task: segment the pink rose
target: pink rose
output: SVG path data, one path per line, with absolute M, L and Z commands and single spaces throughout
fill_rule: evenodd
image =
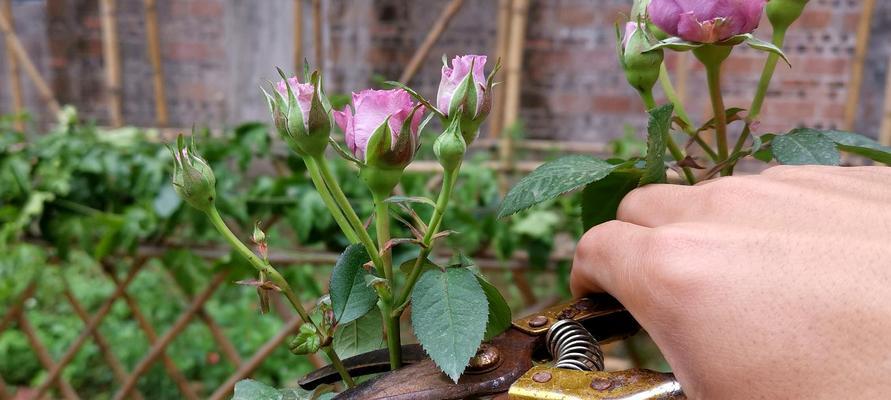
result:
M 464 56 L 457 56 L 453 59 L 451 68 L 446 65 L 442 66 L 442 76 L 437 95 L 437 106 L 440 112 L 448 116 L 454 95 L 456 90 L 464 79 L 471 71 L 471 64 L 473 69 L 471 78 L 473 81 L 473 86 L 476 90 L 476 108 L 474 111 L 474 117 L 478 114 L 483 104 L 483 88 L 486 88 L 486 78 L 484 74 L 484 68 L 488 57 L 479 55 L 466 55 Z
M 387 121 L 391 134 L 390 149 L 378 149 L 382 161 L 387 162 L 391 165 L 407 165 L 413 158 L 419 143 L 419 126 L 425 110 L 412 101 L 411 95 L 402 89 L 380 90 L 367 89 L 357 93 L 353 93 L 352 101 L 353 109 L 348 107 L 341 111 L 334 111 L 334 119 L 338 126 L 344 131 L 346 144 L 352 153 L 358 158 L 367 162 L 367 149 L 369 141 L 374 133 Z M 410 116 L 409 132 L 402 132 L 403 126 Z
M 679 37 L 687 41 L 701 43 L 716 43 L 737 35 L 750 33 L 758 27 L 767 0 L 652 0 L 647 8 L 650 20 L 661 29 L 670 35 Z
M 297 100 L 298 106 L 302 114 L 304 129 L 308 128 L 309 111 L 310 111 L 314 90 L 313 85 L 306 83 L 300 83 L 297 77 L 295 76 L 288 79 L 287 82 Z M 276 84 L 275 88 L 287 102 L 288 94 L 286 83 L 283 79 Z

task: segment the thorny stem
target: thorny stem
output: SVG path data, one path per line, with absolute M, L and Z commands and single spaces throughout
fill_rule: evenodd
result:
M 445 169 L 442 180 L 442 187 L 429 223 L 427 231 L 424 236 L 422 243 L 421 251 L 408 277 L 405 285 L 395 303 L 397 307 L 392 314 L 400 315 L 406 306 L 411 292 L 421 273 L 424 261 L 432 250 L 432 240 L 438 230 L 449 201 L 454 186 L 457 180 L 460 165 L 451 171 Z
M 307 169 L 314 184 L 323 201 L 343 233 L 351 243 L 358 243 L 359 241 L 354 230 L 346 219 L 343 212 L 337 204 L 331 194 L 326 183 L 322 178 L 318 167 L 312 158 L 304 158 Z
M 671 135 L 670 130 L 666 132 L 664 139 L 671 155 L 679 164 L 685 157 L 677 144 Z M 641 93 L 645 105 L 648 110 L 654 109 L 657 106 L 651 90 L 649 90 Z M 691 185 L 695 184 L 696 180 L 694 175 L 689 167 L 681 167 L 686 180 Z
M 392 267 L 392 255 L 391 250 L 383 250 L 390 239 L 390 226 L 388 205 L 385 197 L 374 194 L 375 214 L 376 221 L 375 223 L 378 245 L 382 252 L 381 258 L 383 263 L 384 274 L 387 281 L 392 285 L 394 283 Z M 401 348 L 400 315 L 393 315 L 392 311 L 393 303 L 392 297 L 388 298 L 382 298 L 378 305 L 385 323 L 385 328 L 390 364 L 392 370 L 398 369 L 402 365 L 401 358 Z
M 385 328 L 389 358 L 391 370 L 395 370 L 401 367 L 402 363 L 401 356 L 401 348 L 400 315 L 393 315 L 392 305 L 388 302 L 382 301 L 378 304 L 385 323 Z
M 683 104 L 678 97 L 673 85 L 664 62 L 660 70 L 660 75 L 659 79 L 664 93 L 666 97 L 675 107 L 675 113 L 685 125 L 684 130 L 691 138 L 696 143 L 701 147 L 711 160 L 716 161 L 718 157 L 716 152 L 712 149 L 710 145 L 701 138 L 696 131 L 693 123 L 689 116 L 686 112 Z
M 373 199 L 375 208 L 375 225 L 378 244 L 378 248 L 381 249 L 381 259 L 383 263 L 384 276 L 389 282 L 393 282 L 392 259 L 391 250 L 384 250 L 390 238 L 390 233 L 389 208 L 385 198 L 381 198 L 375 194 Z
M 721 63 L 705 63 L 708 84 L 715 122 L 715 131 L 718 150 L 718 163 L 725 162 L 728 158 L 729 152 L 727 140 L 727 124 L 725 108 L 723 98 L 721 91 L 721 75 L 720 73 Z M 730 172 L 729 167 L 724 167 L 721 172 L 721 176 L 727 176 Z
M 268 263 L 263 261 L 240 240 L 232 232 L 225 223 L 214 205 L 206 212 L 212 224 L 237 252 L 247 259 L 257 271 L 266 275 L 282 292 L 304 322 L 312 326 L 324 343 L 326 336 L 312 320 L 295 293 L 288 283 L 279 272 Z M 336 353 L 328 344 L 323 349 L 331 361 L 332 365 L 338 372 L 343 380 L 349 387 L 354 387 L 355 383 L 344 367 Z
M 357 236 L 359 242 L 363 244 L 376 269 L 383 275 L 383 262 L 376 246 L 352 207 L 330 170 L 324 158 L 318 155 L 314 160 L 321 174 L 322 180 L 327 184 L 335 201 L 345 215 Z
M 739 153 L 751 133 L 751 124 L 756 121 L 760 115 L 761 109 L 777 65 L 779 61 L 779 55 L 774 53 L 770 53 L 767 58 L 759 82 L 756 92 L 751 104 L 748 115 L 746 119 L 746 124 L 740 136 L 735 145 L 731 154 Z M 786 29 L 775 29 L 772 35 L 772 43 L 778 48 L 782 48 L 784 44 L 786 33 Z M 736 163 L 729 166 L 731 174 Z

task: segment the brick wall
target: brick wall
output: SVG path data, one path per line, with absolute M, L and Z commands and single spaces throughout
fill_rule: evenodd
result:
M 172 126 L 229 125 L 252 119 L 267 120 L 265 106 L 257 87 L 276 76 L 273 65 L 292 70 L 292 0 L 157 0 L 167 98 Z M 604 141 L 621 134 L 626 125 L 639 128 L 645 124 L 641 102 L 625 82 L 615 57 L 613 24 L 627 11 L 629 0 L 533 0 L 526 35 L 521 111 L 528 137 Z M 862 0 L 812 0 L 804 17 L 789 34 L 786 48 L 795 69 L 780 66 L 763 112 L 762 132 L 785 129 L 797 125 L 841 127 Z M 330 91 L 350 92 L 397 77 L 447 2 L 440 0 L 324 0 L 324 65 Z M 102 122 L 107 120 L 100 27 L 97 0 L 13 0 L 14 14 L 21 37 L 62 102 L 76 104 L 83 114 Z M 141 1 L 118 1 L 118 26 L 123 67 L 124 117 L 129 124 L 153 125 L 154 109 L 151 75 L 145 44 L 145 24 Z M 494 53 L 497 5 L 496 0 L 467 0 L 410 84 L 429 97 L 435 96 L 442 53 Z M 881 116 L 888 59 L 891 54 L 891 2 L 878 2 L 859 112 L 858 130 L 875 136 Z M 728 106 L 747 107 L 766 54 L 739 47 L 726 65 L 725 80 Z M 688 65 L 687 110 L 700 121 L 709 113 L 703 71 L 690 54 L 671 55 L 667 61 L 674 70 L 684 56 Z M 304 0 L 304 55 L 315 65 L 312 41 L 310 0 Z M 23 77 L 29 106 L 40 116 L 42 108 L 27 78 Z M 0 89 L 0 112 L 10 110 L 8 91 Z M 0 54 L 1 88 L 6 87 L 6 54 Z M 757 34 L 766 39 L 769 29 L 762 29 Z

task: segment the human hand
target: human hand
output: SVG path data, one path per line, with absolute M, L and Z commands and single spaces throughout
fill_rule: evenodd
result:
M 652 185 L 631 192 L 620 205 L 617 219 L 588 230 L 577 247 L 572 274 L 572 291 L 577 296 L 604 290 L 622 302 L 659 346 L 690 399 L 887 398 L 891 389 L 891 270 L 891 167 L 775 167 L 753 176 L 722 178 L 694 186 Z

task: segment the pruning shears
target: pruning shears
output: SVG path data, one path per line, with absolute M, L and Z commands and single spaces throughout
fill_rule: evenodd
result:
M 418 345 L 403 345 L 402 350 L 404 367 L 389 373 L 388 352 L 384 349 L 358 355 L 343 361 L 350 374 L 356 376 L 384 373 L 338 395 L 337 399 L 357 400 L 362 399 L 434 400 L 476 398 L 513 399 L 574 399 L 581 400 L 612 399 L 616 400 L 687 399 L 673 374 L 637 369 L 613 372 L 603 371 L 603 357 L 599 344 L 619 340 L 635 334 L 640 328 L 629 312 L 609 295 L 596 295 L 552 307 L 538 313 L 515 320 L 507 331 L 482 344 L 457 384 L 441 372 Z M 329 366 L 317 370 L 304 377 L 299 383 L 304 389 L 312 389 L 321 384 L 329 384 L 340 380 L 337 372 Z

